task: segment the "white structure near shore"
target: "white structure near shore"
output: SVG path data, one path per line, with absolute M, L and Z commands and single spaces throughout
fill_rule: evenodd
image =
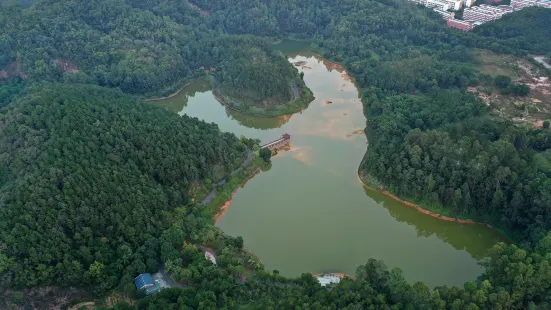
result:
M 319 282 L 323 287 L 328 285 L 331 284 L 336 284 L 340 283 L 341 279 L 342 278 L 336 275 L 326 274 L 325 275 L 321 275 L 316 277 Z

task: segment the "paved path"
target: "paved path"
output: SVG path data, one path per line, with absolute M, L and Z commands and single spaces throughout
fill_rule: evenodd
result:
M 216 187 L 222 185 L 226 183 L 226 178 L 223 178 L 223 179 L 213 185 L 211 191 L 205 198 L 201 203 L 201 206 L 204 206 L 210 203 L 211 201 L 215 196 L 217 192 L 216 191 Z M 253 154 L 252 150 L 248 149 L 247 150 L 247 157 L 243 163 L 237 169 L 232 172 L 231 172 L 229 176 L 234 176 L 243 168 L 249 165 L 253 158 Z
M 152 275 L 153 280 L 158 280 L 161 288 L 179 287 L 183 286 L 179 284 L 172 280 L 170 276 L 164 269 L 164 264 L 159 265 L 159 271 L 156 273 Z
M 551 69 L 551 65 L 545 61 L 545 57 L 543 56 L 534 56 L 533 59 L 542 64 L 545 68 L 550 69 Z
M 294 98 L 295 100 L 299 98 L 299 94 L 298 87 L 296 80 L 296 77 L 295 79 L 294 77 L 293 82 Z

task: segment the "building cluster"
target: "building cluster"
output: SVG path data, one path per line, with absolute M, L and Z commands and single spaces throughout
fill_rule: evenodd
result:
M 515 10 L 519 10 L 528 7 L 535 6 L 547 8 L 551 8 L 551 0 L 511 0 L 511 4 L 510 6 Z
M 547 8 L 551 8 L 551 0 L 511 0 L 511 5 L 504 5 L 494 6 L 483 4 L 476 6 L 472 6 L 476 0 L 411 0 L 428 7 L 433 7 L 435 12 L 447 21 L 447 26 L 455 28 L 465 32 L 471 30 L 476 26 L 487 22 L 494 21 L 509 13 L 523 9 L 523 8 L 535 6 Z M 455 19 L 454 12 L 462 8 L 464 6 L 463 16 L 462 20 Z
M 464 7 L 469 7 L 474 4 L 475 0 L 410 0 L 427 7 L 435 8 L 435 10 L 446 11 L 451 10 L 455 11 L 459 10 Z
M 511 13 L 514 11 L 512 7 L 507 5 L 492 6 L 490 5 L 482 4 L 482 5 L 463 10 L 463 20 L 466 21 L 484 23 L 496 20 L 507 14 Z

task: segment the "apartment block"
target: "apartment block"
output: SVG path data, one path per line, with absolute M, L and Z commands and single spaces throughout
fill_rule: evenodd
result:
M 464 0 L 463 3 L 463 7 L 468 8 L 472 6 L 475 2 L 477 0 Z
M 455 28 L 461 31 L 468 31 L 472 30 L 475 26 L 475 23 L 470 21 L 459 20 L 455 19 L 453 17 L 447 20 L 447 26 L 450 27 Z
M 443 11 L 452 10 L 458 10 L 462 8 L 463 4 L 463 0 L 411 0 L 419 4 L 423 5 L 427 7 L 436 8 Z
M 551 8 L 551 0 L 540 0 L 539 2 L 538 0 L 537 6 L 545 8 Z
M 536 6 L 539 1 L 540 0 L 511 0 L 511 8 L 512 6 L 515 10 L 519 10 L 528 7 Z
M 439 10 L 441 9 L 434 8 L 433 11 L 439 14 L 443 19 L 447 20 L 451 18 L 453 13 L 447 11 Z
M 463 20 L 473 21 L 477 22 L 486 23 L 484 22 L 494 21 L 500 18 L 504 15 L 513 12 L 513 7 L 504 5 L 498 6 L 491 6 L 483 4 L 482 5 L 464 9 Z

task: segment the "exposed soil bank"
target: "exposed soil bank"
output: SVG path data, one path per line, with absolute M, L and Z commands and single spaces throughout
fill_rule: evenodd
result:
M 470 219 L 464 219 L 454 218 L 438 214 L 425 209 L 414 203 L 400 199 L 400 198 L 386 190 L 382 190 L 373 188 L 367 185 L 363 180 L 361 176 L 360 170 L 358 167 L 358 176 L 364 187 L 372 191 L 379 192 L 403 204 L 414 208 L 418 211 L 422 213 L 437 219 L 445 221 L 461 223 L 462 224 L 469 224 L 482 225 L 486 226 L 491 229 L 495 229 L 489 224 L 474 221 Z
M 188 86 L 192 83 L 190 82 L 191 83 L 187 83 L 182 87 L 174 93 L 168 96 L 164 97 L 154 98 L 146 99 L 143 101 L 157 101 L 169 99 L 177 95 L 181 92 Z
M 243 187 L 247 181 L 254 177 L 257 174 L 261 172 L 260 168 L 257 168 L 251 175 L 244 180 L 243 181 L 239 186 L 232 191 L 230 199 L 224 204 L 216 214 L 214 223 L 216 224 L 219 220 L 221 220 L 227 211 L 232 201 L 235 194 L 238 190 L 238 189 Z

